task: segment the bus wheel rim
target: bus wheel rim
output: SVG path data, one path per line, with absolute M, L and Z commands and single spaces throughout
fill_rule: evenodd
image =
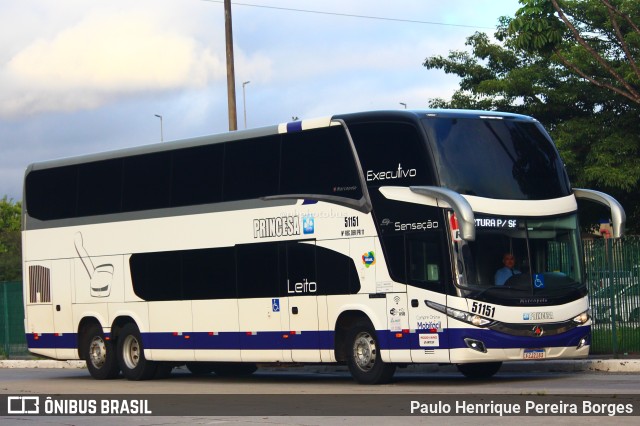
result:
M 365 372 L 371 370 L 376 361 L 377 351 L 375 340 L 369 332 L 360 332 L 354 340 L 353 353 L 355 362 L 358 368 Z
M 94 367 L 98 369 L 104 365 L 106 361 L 107 352 L 105 343 L 103 339 L 99 336 L 95 336 L 92 340 L 90 344 L 89 351 L 89 360 Z
M 135 369 L 140 361 L 141 351 L 140 345 L 137 339 L 133 336 L 127 336 L 124 341 L 123 348 L 123 359 L 128 369 Z

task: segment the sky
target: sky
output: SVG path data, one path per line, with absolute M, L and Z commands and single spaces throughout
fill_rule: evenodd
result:
M 214 0 L 1 0 L 0 5 L 0 197 L 21 201 L 24 170 L 30 163 L 142 145 L 228 132 L 225 39 L 223 2 Z M 352 112 L 387 109 L 422 109 L 434 98 L 450 99 L 458 84 L 457 77 L 422 67 L 426 57 L 446 54 L 452 50 L 467 50 L 465 39 L 478 30 L 493 35 L 500 16 L 513 16 L 520 5 L 517 0 L 324 0 L 232 0 L 232 7 L 238 128 L 247 128 L 261 127 L 290 121 Z

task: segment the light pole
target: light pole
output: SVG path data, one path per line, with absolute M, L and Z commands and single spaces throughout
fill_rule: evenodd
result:
M 407 109 L 407 104 L 402 102 L 398 103 L 403 106 L 404 106 L 404 109 Z
M 246 130 L 247 126 L 246 105 L 246 97 L 245 86 L 250 83 L 250 81 L 246 81 L 242 83 L 243 95 L 243 101 L 244 121 L 244 127 Z
M 227 67 L 227 81 L 228 103 L 229 125 L 229 130 L 232 131 L 237 130 L 236 94 L 235 89 L 235 78 L 234 59 L 233 44 L 232 25 L 231 0 L 224 0 L 225 20 L 226 63 Z
M 157 114 L 153 114 L 160 119 L 160 126 L 161 142 L 163 142 L 163 119 L 162 115 Z

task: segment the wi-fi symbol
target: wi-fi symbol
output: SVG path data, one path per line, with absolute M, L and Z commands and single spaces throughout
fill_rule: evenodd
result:
M 395 303 L 398 304 L 400 300 L 400 297 L 399 296 L 395 296 L 394 299 Z

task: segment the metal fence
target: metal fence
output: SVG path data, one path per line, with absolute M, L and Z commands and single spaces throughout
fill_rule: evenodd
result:
M 585 260 L 585 265 L 593 319 L 591 353 L 621 355 L 627 353 L 640 353 L 640 236 L 628 236 L 620 239 L 599 239 L 583 241 Z M 22 282 L 0 282 L 0 358 L 20 358 L 28 355 L 24 331 L 24 314 L 22 298 Z
M 640 236 L 630 236 L 619 239 L 584 240 L 585 264 L 588 282 L 593 320 L 591 354 L 620 354 L 640 352 Z
M 21 358 L 29 355 L 27 347 L 24 329 L 24 311 L 22 293 L 22 282 L 5 282 L 0 282 L 0 359 L 7 358 Z

